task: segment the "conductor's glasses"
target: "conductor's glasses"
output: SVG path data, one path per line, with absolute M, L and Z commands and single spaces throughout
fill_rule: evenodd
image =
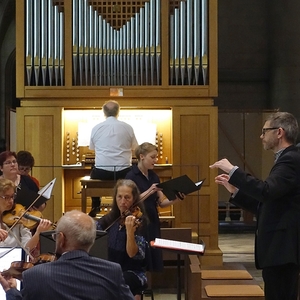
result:
M 272 130 L 279 129 L 279 127 L 272 127 L 268 128 L 262 128 L 262 135 L 264 136 L 266 132 Z

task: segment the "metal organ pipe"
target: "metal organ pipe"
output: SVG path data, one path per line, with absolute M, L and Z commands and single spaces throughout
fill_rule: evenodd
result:
M 202 73 L 204 86 L 206 83 L 207 74 L 208 66 L 208 20 L 207 1 L 208 0 L 202 0 L 202 12 L 201 23 L 202 32 L 201 49 L 202 49 L 201 53 L 202 57 L 201 63 L 202 67 Z
M 32 62 L 33 56 L 33 50 L 32 39 L 33 41 L 32 32 L 33 17 L 32 14 L 33 8 L 33 4 L 32 0 L 26 0 L 26 42 L 25 47 L 26 63 L 25 61 L 26 67 L 26 73 L 27 85 L 31 85 L 31 80 L 32 70 L 33 60 Z
M 186 11 L 187 11 L 186 16 L 187 21 L 186 23 L 187 27 L 186 34 L 186 59 L 187 75 L 188 85 L 191 85 L 192 77 L 192 68 L 193 64 L 192 59 L 192 54 L 193 50 L 192 45 L 193 41 L 193 37 L 192 33 L 193 29 L 192 23 L 193 25 L 192 6 L 192 0 L 187 0 Z
M 40 11 L 40 1 L 38 0 L 34 0 L 33 15 L 33 43 L 34 49 L 33 51 L 34 55 L 33 59 L 34 69 L 35 81 L 37 87 L 39 81 L 40 61 L 40 40 L 41 36 L 40 31 L 40 22 L 41 18 Z
M 129 8 L 127 18 L 120 20 L 109 19 L 110 13 L 114 14 L 116 12 L 107 12 L 108 4 L 104 4 L 100 1 L 80 0 L 72 0 L 72 55 L 73 85 L 97 86 L 148 85 L 161 85 L 161 0 L 153 0 L 143 1 L 141 7 L 131 6 L 127 1 Z M 183 0 L 181 1 L 170 1 L 169 30 L 169 85 L 201 85 L 206 84 L 208 71 L 208 0 Z M 64 12 L 63 1 L 43 0 L 26 0 L 26 30 L 25 53 L 26 77 L 27 85 L 64 85 L 65 68 L 64 47 Z
M 155 33 L 155 37 L 156 55 L 156 68 L 157 80 L 156 84 L 159 85 L 160 83 L 161 65 L 161 32 L 160 30 L 161 12 L 160 10 L 161 4 L 160 0 L 156 0 L 156 12 Z
M 76 85 L 77 85 L 77 74 L 78 58 L 78 54 L 79 42 L 78 38 L 79 34 L 78 29 L 79 31 L 79 26 L 77 26 L 78 22 L 78 13 L 79 5 L 75 5 L 78 0 L 73 0 L 72 20 L 72 51 L 73 55 L 72 59 L 73 65 L 73 84 Z
M 200 13 L 200 1 L 198 0 L 194 0 L 194 33 L 193 37 L 194 45 L 194 54 L 193 52 L 194 60 L 194 69 L 195 83 L 197 84 L 199 81 L 200 60 L 200 43 L 201 39 L 200 28 L 200 17 L 199 19 Z
M 47 0 L 42 0 L 41 3 L 41 12 L 42 16 L 41 23 L 41 61 L 42 81 L 44 87 L 46 85 L 47 65 L 47 26 L 48 22 L 47 7 Z
M 169 19 L 170 27 L 170 84 L 177 85 L 181 84 L 198 85 L 203 85 L 207 83 L 208 61 L 208 13 L 207 0 L 187 0 L 185 1 L 180 1 L 179 8 L 174 5 Z M 200 77 L 200 66 L 202 71 Z

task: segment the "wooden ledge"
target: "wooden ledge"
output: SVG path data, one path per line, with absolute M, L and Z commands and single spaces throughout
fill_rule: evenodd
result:
M 207 296 L 212 297 L 261 297 L 265 296 L 263 291 L 259 285 L 206 285 L 205 289 Z
M 201 270 L 201 278 L 204 279 L 253 279 L 252 275 L 246 270 Z

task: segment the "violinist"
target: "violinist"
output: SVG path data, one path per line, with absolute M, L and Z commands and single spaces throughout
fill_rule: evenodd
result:
M 19 299 L 34 300 L 71 300 L 78 299 L 93 300 L 97 299 L 122 300 L 134 300 L 133 296 L 125 282 L 122 273 L 120 265 L 106 260 L 91 256 L 88 253 L 94 243 L 96 236 L 96 228 L 94 220 L 86 214 L 80 211 L 73 210 L 65 213 L 59 220 L 55 232 L 52 236 L 56 243 L 55 251 L 57 255 L 58 259 L 54 261 L 36 265 L 26 270 L 22 273 L 23 281 L 23 288 L 21 292 L 14 288 L 10 281 L 9 283 L 10 278 L 0 275 L 0 283 L 5 291 L 7 300 L 15 300 Z
M 146 263 L 146 257 L 147 243 L 142 232 L 146 228 L 146 224 L 142 223 L 146 221 L 146 217 L 141 215 L 139 208 L 139 206 L 143 212 L 139 191 L 136 185 L 133 181 L 124 179 L 119 179 L 114 188 L 113 202 L 111 211 L 97 221 L 97 229 L 102 230 L 107 230 L 108 234 L 108 259 L 118 263 L 121 265 L 126 284 L 130 287 L 132 294 L 136 295 L 135 299 L 139 299 L 139 293 L 147 284 L 147 280 L 145 271 Z
M 15 192 L 16 188 L 13 182 L 9 180 L 4 178 L 0 178 L 0 226 L 1 224 L 0 233 L 0 247 L 16 247 L 20 246 L 16 239 L 18 239 L 22 246 L 30 251 L 34 249 L 37 245 L 39 241 L 39 233 L 50 229 L 52 223 L 48 220 L 42 218 L 37 228 L 35 233 L 33 236 L 28 228 L 24 227 L 21 222 L 18 224 L 10 231 L 10 229 L 3 221 L 3 215 L 6 212 L 11 210 L 14 206 L 14 202 Z

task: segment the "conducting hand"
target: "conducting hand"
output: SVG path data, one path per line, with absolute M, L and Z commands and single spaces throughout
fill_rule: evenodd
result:
M 226 174 L 222 174 L 220 175 L 219 175 L 215 177 L 215 181 L 216 183 L 224 186 L 231 194 L 235 193 L 238 189 L 234 186 L 228 182 L 230 177 L 228 177 L 230 176 Z
M 209 166 L 209 167 L 213 169 L 214 168 L 218 168 L 222 170 L 227 173 L 229 173 L 234 167 L 228 160 L 224 158 L 225 159 L 222 159 Z

